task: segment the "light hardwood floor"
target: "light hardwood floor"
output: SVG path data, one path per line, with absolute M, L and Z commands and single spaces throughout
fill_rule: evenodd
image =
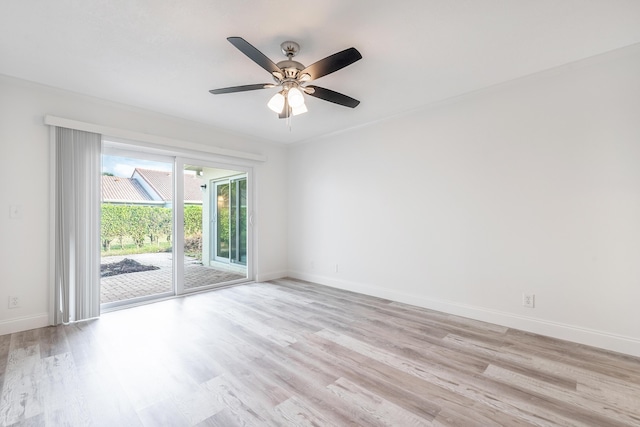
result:
M 249 284 L 105 314 L 100 320 L 59 327 L 44 328 L 0 337 L 1 384 L 0 425 L 61 426 L 267 426 L 271 425 L 360 426 L 531 426 L 640 426 L 640 359 L 419 308 L 293 280 L 280 280 L 269 283 Z

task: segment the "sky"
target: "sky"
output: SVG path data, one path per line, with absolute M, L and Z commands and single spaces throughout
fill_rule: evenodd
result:
M 123 177 L 130 178 L 135 168 L 151 169 L 155 170 L 172 171 L 173 163 L 159 162 L 132 158 L 107 155 L 102 155 L 102 173 L 110 173 L 118 177 Z

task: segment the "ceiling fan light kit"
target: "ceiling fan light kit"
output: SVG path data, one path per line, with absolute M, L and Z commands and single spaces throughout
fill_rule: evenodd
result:
M 299 44 L 292 41 L 286 41 L 281 44 L 281 50 L 288 59 L 275 63 L 241 37 L 230 37 L 226 39 L 248 57 L 272 75 L 275 84 L 269 83 L 246 85 L 209 90 L 211 94 L 222 94 L 280 87 L 280 91 L 271 97 L 267 104 L 268 108 L 277 113 L 279 117 L 288 119 L 293 116 L 307 112 L 304 94 L 343 106 L 354 108 L 361 102 L 344 94 L 316 86 L 305 85 L 309 82 L 339 70 L 361 59 L 361 54 L 353 47 L 349 48 L 325 58 L 307 67 L 292 59 L 300 50 Z
M 292 86 L 288 91 L 287 97 L 289 104 L 292 108 L 299 107 L 300 107 L 305 104 L 304 103 L 304 98 L 301 91 L 297 88 L 298 87 Z
M 267 105 L 273 111 L 278 114 L 281 113 L 284 107 L 285 102 L 285 98 L 282 92 L 278 92 L 270 99 Z

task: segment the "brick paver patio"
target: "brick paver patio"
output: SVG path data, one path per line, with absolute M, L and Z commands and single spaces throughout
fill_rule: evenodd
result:
M 155 270 L 123 274 L 101 278 L 101 303 L 106 303 L 169 292 L 172 290 L 172 253 L 155 253 L 153 254 L 139 254 L 122 256 L 102 257 L 101 264 L 118 262 L 126 258 L 132 259 L 144 265 L 153 265 L 160 268 Z M 203 266 L 193 258 L 185 257 L 184 285 L 187 289 L 241 279 L 247 277 L 240 274 Z

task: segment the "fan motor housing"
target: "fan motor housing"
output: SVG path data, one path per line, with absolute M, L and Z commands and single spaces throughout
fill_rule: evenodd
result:
M 298 77 L 299 72 L 305 68 L 304 65 L 296 61 L 290 60 L 284 60 L 277 63 L 276 66 L 282 70 L 286 78 L 290 79 L 294 79 Z

